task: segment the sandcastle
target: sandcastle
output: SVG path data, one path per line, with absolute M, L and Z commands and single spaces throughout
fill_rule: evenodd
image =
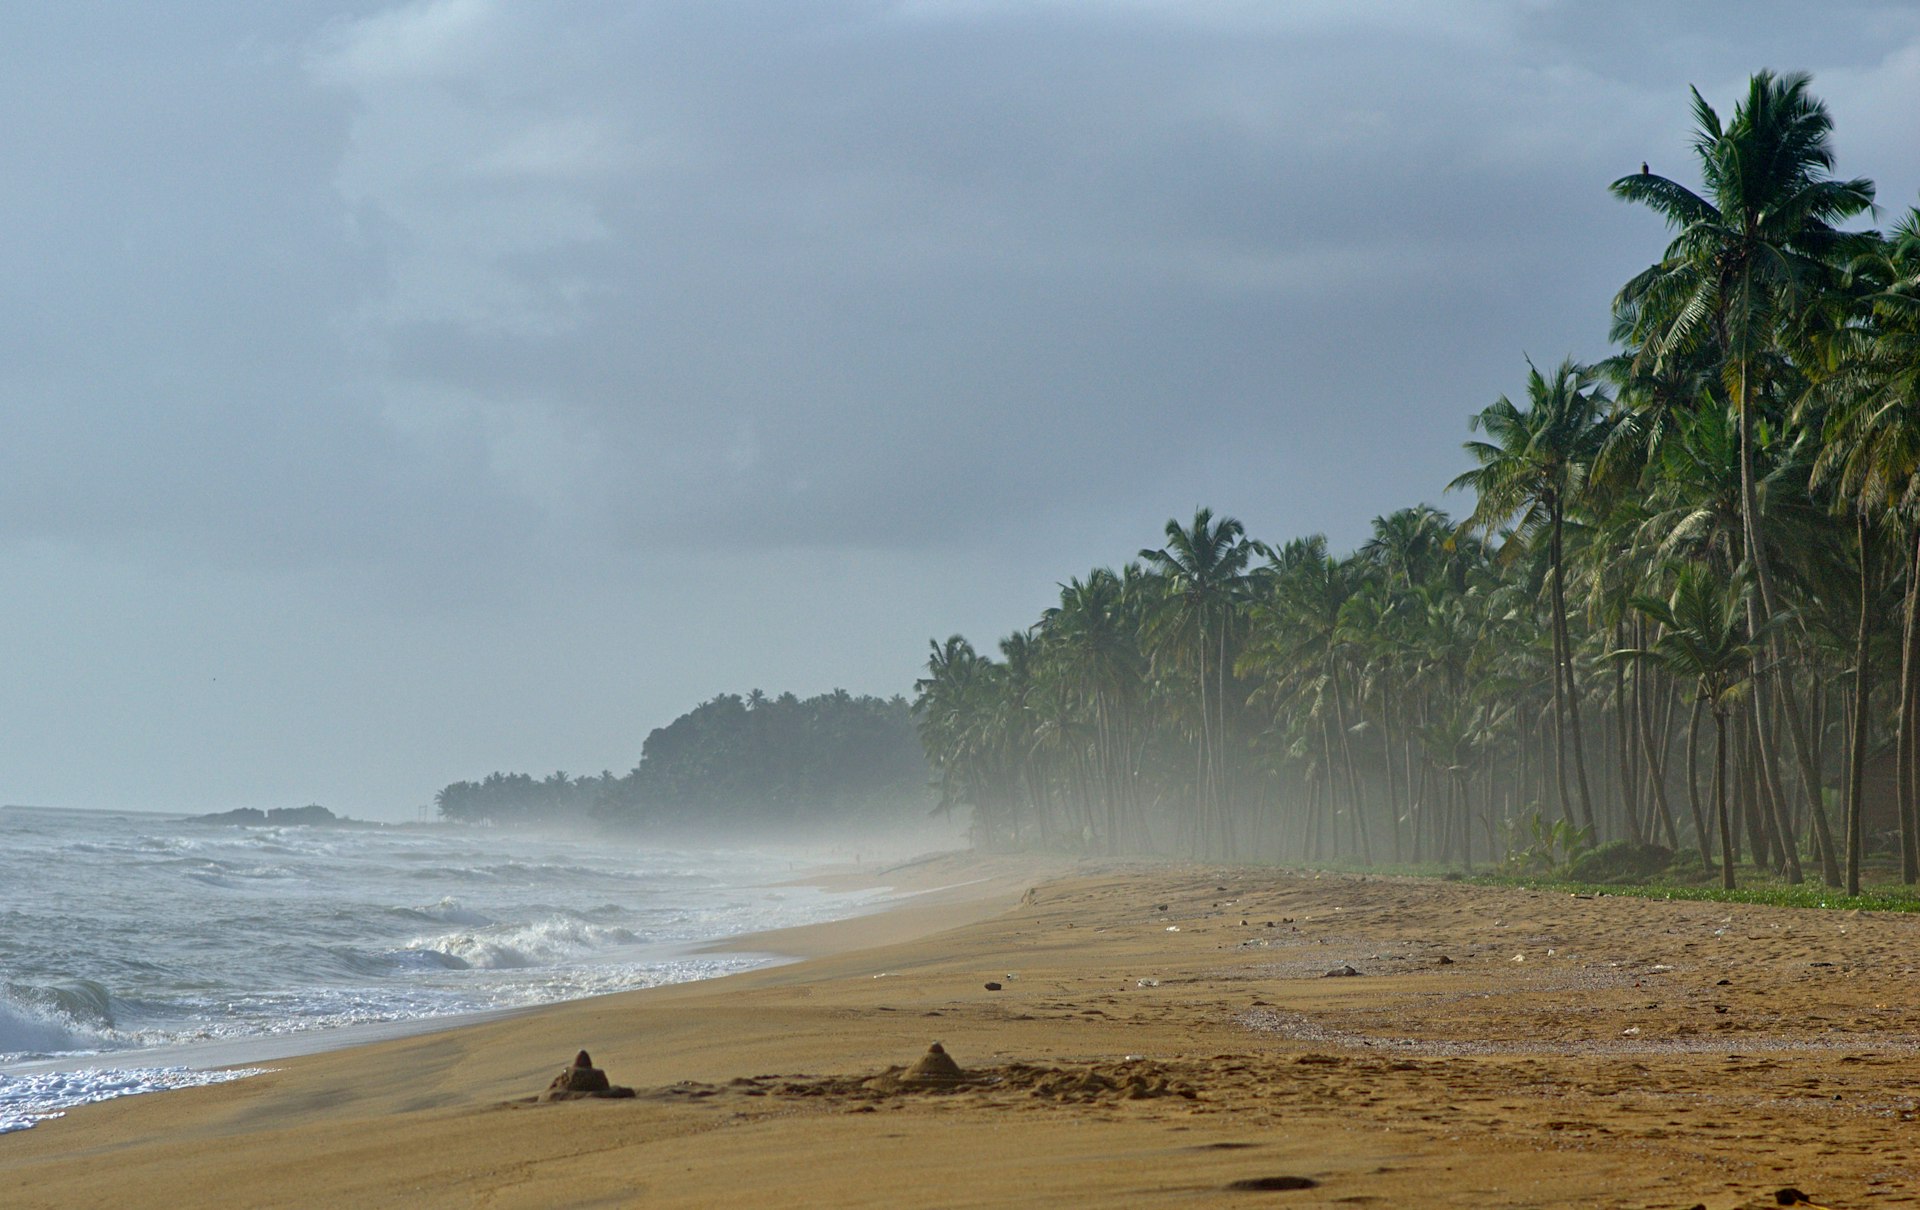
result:
M 635 1096 L 633 1088 L 612 1085 L 604 1071 L 594 1066 L 588 1052 L 580 1050 L 570 1065 L 562 1070 L 539 1097 L 540 1101 L 554 1101 L 593 1098 L 627 1098 Z
M 902 1084 L 933 1085 L 950 1085 L 962 1082 L 966 1077 L 964 1072 L 946 1051 L 941 1043 L 934 1042 L 925 1054 L 913 1063 L 900 1078 Z

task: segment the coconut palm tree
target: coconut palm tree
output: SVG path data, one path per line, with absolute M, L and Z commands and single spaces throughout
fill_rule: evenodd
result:
M 1517 519 L 1517 534 L 1525 541 L 1545 541 L 1548 552 L 1554 649 L 1556 741 L 1561 812 L 1572 820 L 1565 769 L 1570 747 L 1579 790 L 1580 826 L 1593 828 L 1594 814 L 1585 761 L 1566 610 L 1564 533 L 1569 509 L 1579 503 L 1605 438 L 1603 412 L 1608 402 L 1589 370 L 1567 359 L 1547 376 L 1529 362 L 1528 405 L 1523 409 L 1504 396 L 1470 419 L 1470 425 L 1489 437 L 1464 444 L 1480 466 L 1453 479 L 1448 490 L 1471 488 L 1477 495 L 1476 507 L 1463 526 L 1488 532 Z
M 1140 550 L 1139 557 L 1163 576 L 1168 591 L 1150 624 L 1157 654 L 1186 665 L 1198 689 L 1200 712 L 1197 734 L 1196 841 L 1206 856 L 1224 856 L 1232 847 L 1226 743 L 1228 678 L 1232 635 L 1245 584 L 1245 573 L 1255 551 L 1239 521 L 1225 516 L 1216 521 L 1210 509 L 1200 508 L 1188 528 L 1171 519 L 1165 525 L 1166 547 Z
M 1810 77 L 1800 72 L 1780 78 L 1765 70 L 1751 78 L 1747 97 L 1725 123 L 1694 89 L 1695 141 L 1706 197 L 1658 174 L 1642 173 L 1619 178 L 1610 188 L 1618 197 L 1650 206 L 1677 231 L 1662 260 L 1629 281 L 1615 302 L 1627 329 L 1655 368 L 1697 352 L 1709 340 L 1721 348 L 1726 387 L 1741 429 L 1743 509 L 1748 551 L 1764 606 L 1770 614 L 1776 601 L 1760 528 L 1753 453 L 1754 389 L 1757 364 L 1777 347 L 1783 326 L 1833 281 L 1839 261 L 1861 247 L 1860 235 L 1838 231 L 1834 224 L 1871 209 L 1875 186 L 1864 178 L 1842 181 L 1833 178 L 1832 123 L 1825 106 L 1808 92 Z
M 1829 340 L 1826 365 L 1803 407 L 1817 405 L 1824 415 L 1822 448 L 1813 468 L 1816 483 L 1829 483 L 1860 516 L 1881 519 L 1904 536 L 1906 575 L 1897 734 L 1897 779 L 1904 881 L 1920 881 L 1920 813 L 1916 812 L 1920 775 L 1920 631 L 1920 209 L 1911 210 L 1879 244 L 1852 264 L 1853 308 Z
M 1123 580 L 1110 569 L 1101 568 L 1061 585 L 1060 604 L 1045 611 L 1036 629 L 1046 643 L 1053 669 L 1084 705 L 1091 721 L 1091 750 L 1095 782 L 1103 799 L 1105 844 L 1109 853 L 1119 851 L 1122 830 L 1132 825 L 1133 791 L 1129 739 L 1143 674 L 1138 632 L 1128 611 Z
M 1625 332 L 1654 371 L 1718 348 L 1723 382 L 1738 424 L 1744 553 L 1758 589 L 1758 612 L 1772 617 L 1782 608 L 1765 534 L 1758 484 L 1756 428 L 1760 383 L 1788 328 L 1835 279 L 1839 264 L 1861 246 L 1861 235 L 1840 231 L 1835 225 L 1870 209 L 1875 191 L 1871 180 L 1833 178 L 1832 120 L 1802 72 L 1780 77 L 1766 70 L 1751 77 L 1747 94 L 1727 123 L 1693 89 L 1694 147 L 1705 191 L 1699 194 L 1664 176 L 1644 172 L 1620 178 L 1610 187 L 1615 196 L 1652 207 L 1676 232 L 1661 261 L 1631 279 L 1615 298 L 1616 332 Z M 1807 793 L 1818 804 L 1819 782 L 1795 694 L 1782 685 L 1789 730 Z
M 1346 787 L 1345 815 L 1363 861 L 1371 863 L 1371 843 L 1363 813 L 1363 796 L 1353 754 L 1348 702 L 1351 674 L 1347 642 L 1352 632 L 1341 616 L 1358 587 L 1365 565 L 1358 559 L 1343 562 L 1328 554 L 1325 537 L 1314 535 L 1269 552 L 1269 564 L 1259 570 L 1249 616 L 1253 633 L 1235 670 L 1259 675 L 1264 682 L 1257 694 L 1270 702 L 1288 702 L 1305 708 L 1318 724 L 1328 788 L 1331 792 L 1344 779 Z

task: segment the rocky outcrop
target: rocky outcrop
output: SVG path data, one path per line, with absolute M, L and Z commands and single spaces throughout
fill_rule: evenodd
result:
M 338 816 L 323 806 L 311 804 L 303 807 L 262 809 L 248 807 L 194 817 L 190 822 L 214 825 L 241 826 L 372 828 L 383 825 Z

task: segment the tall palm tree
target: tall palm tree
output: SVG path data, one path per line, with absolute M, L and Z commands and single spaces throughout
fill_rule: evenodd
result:
M 1753 461 L 1754 380 L 1758 362 L 1778 345 L 1782 327 L 1833 280 L 1839 260 L 1861 246 L 1860 235 L 1838 231 L 1834 224 L 1871 209 L 1875 185 L 1868 179 L 1832 179 L 1831 120 L 1823 103 L 1808 92 L 1810 77 L 1800 72 L 1780 78 L 1765 70 L 1751 78 L 1747 97 L 1725 123 L 1694 89 L 1695 148 L 1707 197 L 1658 174 L 1644 173 L 1622 177 L 1610 187 L 1617 197 L 1647 205 L 1678 230 L 1663 259 L 1628 282 L 1615 302 L 1642 352 L 1657 368 L 1714 340 L 1724 353 L 1723 372 L 1741 432 L 1743 505 L 1748 549 L 1765 607 L 1771 614 L 1775 596 L 1762 542 Z
M 1166 547 L 1140 550 L 1139 557 L 1165 578 L 1168 592 L 1154 627 L 1159 649 L 1188 665 L 1199 691 L 1200 721 L 1197 738 L 1196 839 L 1207 856 L 1221 856 L 1233 847 L 1227 809 L 1229 799 L 1228 770 L 1225 747 L 1230 637 L 1245 584 L 1245 573 L 1255 551 L 1239 521 L 1225 516 L 1216 521 L 1210 509 L 1200 508 L 1188 528 L 1171 519 L 1165 525 Z
M 1328 554 L 1325 537 L 1316 535 L 1288 543 L 1278 551 L 1268 551 L 1270 562 L 1257 573 L 1257 588 L 1250 614 L 1253 633 L 1235 670 L 1255 671 L 1265 679 L 1261 696 L 1271 702 L 1287 700 L 1304 708 L 1318 725 L 1329 797 L 1344 777 L 1347 819 L 1363 860 L 1371 864 L 1371 843 L 1363 813 L 1361 787 L 1353 755 L 1348 702 L 1349 671 L 1346 647 L 1352 631 L 1342 616 L 1368 566 L 1358 559 L 1344 562 Z
M 1751 77 L 1746 97 L 1726 124 L 1694 89 L 1695 147 L 1705 195 L 1662 176 L 1645 172 L 1620 178 L 1610 188 L 1616 196 L 1654 208 L 1676 232 L 1662 260 L 1629 281 L 1616 298 L 1616 332 L 1625 331 L 1639 347 L 1639 356 L 1657 368 L 1717 345 L 1727 394 L 1738 422 L 1744 551 L 1758 588 L 1758 612 L 1772 618 L 1782 608 L 1763 528 L 1756 467 L 1756 381 L 1779 346 L 1784 329 L 1834 280 L 1839 262 L 1860 246 L 1861 237 L 1834 226 L 1871 208 L 1875 187 L 1868 179 L 1838 180 L 1833 176 L 1832 121 L 1823 103 L 1809 93 L 1810 76 L 1763 71 Z M 1795 695 L 1784 686 L 1781 696 L 1806 792 L 1818 804 L 1819 782 Z
M 1143 674 L 1137 631 L 1127 608 L 1125 582 L 1111 570 L 1101 568 L 1061 585 L 1060 604 L 1045 611 L 1037 629 L 1047 644 L 1058 673 L 1085 704 L 1091 717 L 1094 775 L 1103 799 L 1105 844 L 1109 853 L 1119 851 L 1122 830 L 1132 824 L 1133 790 L 1129 754 L 1131 719 Z
M 1471 419 L 1470 426 L 1487 434 L 1488 439 L 1464 444 L 1480 465 L 1451 481 L 1449 490 L 1469 488 L 1477 493 L 1476 507 L 1463 526 L 1490 531 L 1518 517 L 1517 533 L 1525 540 L 1546 542 L 1549 561 L 1553 639 L 1557 762 L 1562 815 L 1572 820 L 1565 769 L 1570 747 L 1578 781 L 1581 827 L 1594 827 L 1594 813 L 1586 769 L 1566 612 L 1564 531 L 1569 508 L 1578 503 L 1605 438 L 1602 416 L 1607 401 L 1590 371 L 1568 359 L 1546 376 L 1529 362 L 1528 407 L 1520 408 L 1504 395 Z
M 1882 518 L 1906 537 L 1906 575 L 1897 735 L 1897 794 L 1901 827 L 1903 879 L 1910 884 L 1920 879 L 1920 783 L 1920 645 L 1920 209 L 1913 209 L 1894 227 L 1886 239 L 1854 262 L 1850 275 L 1855 286 L 1854 309 L 1830 339 L 1826 366 L 1807 402 L 1824 409 L 1823 446 L 1814 466 L 1815 482 L 1831 482 L 1860 516 Z
M 926 677 L 917 680 L 913 712 L 929 762 L 940 772 L 940 809 L 949 814 L 955 806 L 974 807 L 973 831 L 978 843 L 987 848 L 1016 838 L 1013 796 L 1018 772 L 1017 707 L 1005 666 L 979 654 L 964 637 L 956 635 L 943 642 L 931 641 Z

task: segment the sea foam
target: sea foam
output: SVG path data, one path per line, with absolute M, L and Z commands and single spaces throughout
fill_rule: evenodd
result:
M 90 1069 L 17 1075 L 0 1074 L 0 1134 L 26 1129 L 41 1121 L 57 1118 L 70 1108 L 123 1096 L 221 1083 L 265 1073 L 269 1069 L 253 1068 L 201 1071 L 180 1067 L 148 1068 Z

